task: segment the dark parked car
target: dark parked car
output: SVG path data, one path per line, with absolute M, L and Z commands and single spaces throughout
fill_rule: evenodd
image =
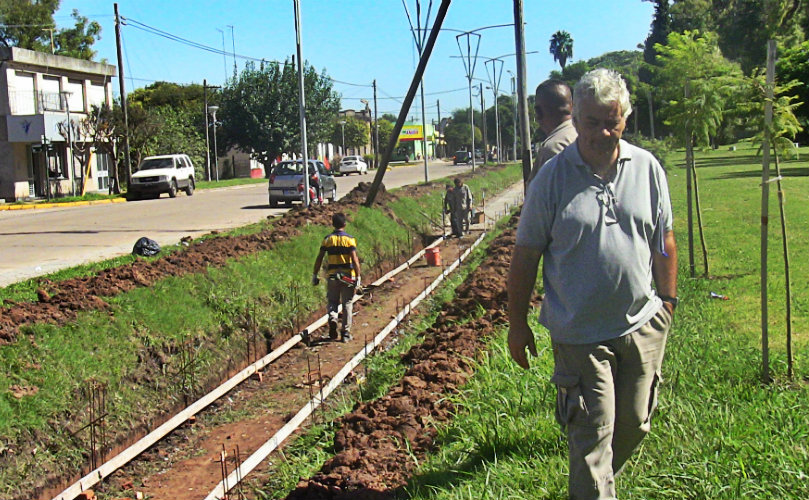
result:
M 453 164 L 456 165 L 463 163 L 471 163 L 471 154 L 467 151 L 457 151 L 453 158 Z
M 290 206 L 293 201 L 304 202 L 304 184 L 303 161 L 287 160 L 278 164 L 271 170 L 268 187 L 269 207 L 277 207 L 280 201 Z M 336 201 L 336 183 L 333 177 L 322 162 L 317 160 L 309 160 L 309 173 L 316 172 L 320 181 L 323 198 L 331 202 Z

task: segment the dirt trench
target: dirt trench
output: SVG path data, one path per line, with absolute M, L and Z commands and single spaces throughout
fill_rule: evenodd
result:
M 380 399 L 360 405 L 337 422 L 340 427 L 335 437 L 334 446 L 337 453 L 323 465 L 319 473 L 299 483 L 296 489 L 287 496 L 287 500 L 344 499 L 393 499 L 411 476 L 416 466 L 434 447 L 436 427 L 452 418 L 453 407 L 447 396 L 456 392 L 473 373 L 473 366 L 467 359 L 477 359 L 491 333 L 506 324 L 506 278 L 516 231 L 516 217 L 505 232 L 492 241 L 484 261 L 456 291 L 456 298 L 425 333 L 424 343 L 413 347 L 402 360 L 411 366 L 402 380 Z M 475 318 L 479 305 L 485 312 Z

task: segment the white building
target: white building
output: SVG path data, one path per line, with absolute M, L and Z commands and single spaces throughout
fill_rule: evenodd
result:
M 114 166 L 114 159 L 105 154 L 93 152 L 84 176 L 78 159 L 71 159 L 70 151 L 90 138 L 71 137 L 72 144 L 59 132 L 61 122 L 63 130 L 68 122 L 79 123 L 94 106 L 105 104 L 112 106 L 112 78 L 116 76 L 116 66 L 22 49 L 0 47 L 0 198 L 9 201 L 50 196 L 62 196 L 108 189 L 110 171 Z M 43 137 L 52 143 L 52 152 L 37 151 Z

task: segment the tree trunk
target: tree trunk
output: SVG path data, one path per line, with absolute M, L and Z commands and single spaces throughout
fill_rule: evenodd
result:
M 698 186 L 698 182 L 694 160 L 692 155 L 692 164 L 691 166 L 693 175 L 695 207 L 697 214 L 697 220 L 703 257 L 704 271 L 704 276 L 709 277 L 708 255 L 702 219 Z

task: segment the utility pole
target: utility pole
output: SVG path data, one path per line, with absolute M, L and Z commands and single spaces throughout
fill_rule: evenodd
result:
M 441 152 L 444 153 L 439 157 L 443 158 L 446 154 L 444 150 L 446 146 L 443 146 L 444 141 L 445 143 L 444 134 L 444 128 L 442 124 L 441 119 L 440 100 L 436 101 L 438 117 L 439 137 L 439 143 L 442 145 Z M 436 155 L 438 158 L 438 148 L 436 151 Z
M 298 64 L 299 102 L 300 130 L 303 159 L 302 157 L 304 177 L 304 206 L 310 207 L 309 187 L 308 152 L 305 101 L 304 77 L 303 73 L 304 69 L 304 60 L 302 56 L 302 34 L 300 16 L 300 0 L 294 0 L 295 29 L 296 33 L 297 56 Z
M 481 119 L 483 123 L 483 145 L 482 149 L 483 155 L 483 161 L 484 165 L 487 164 L 487 146 L 488 142 L 487 135 L 487 121 L 485 115 L 485 105 L 483 84 L 481 82 L 479 85 L 479 89 L 481 108 Z M 472 154 L 475 155 L 475 151 L 473 150 Z
M 115 31 L 117 52 L 119 87 L 121 99 L 121 105 L 124 129 L 123 140 L 124 138 L 124 162 L 127 174 L 127 190 L 131 181 L 130 147 L 129 145 L 128 112 L 127 101 L 124 78 L 124 69 L 122 53 L 121 34 L 120 27 L 121 23 L 118 8 L 118 4 L 114 2 L 115 24 Z
M 421 79 L 423 75 L 450 4 L 452 0 L 442 0 L 431 31 L 420 57 L 419 62 L 390 137 L 380 165 L 375 176 L 364 203 L 366 207 L 372 206 L 380 187 L 398 137 L 400 133 Z
M 379 167 L 379 154 L 378 121 L 377 112 L 378 108 L 377 103 L 377 90 L 376 79 L 373 80 L 374 104 L 374 153 L 375 157 L 374 162 L 374 167 L 377 168 Z
M 471 148 L 472 172 L 474 172 L 476 163 L 475 154 L 475 142 L 474 109 L 472 99 L 472 81 L 477 60 L 481 36 L 479 33 L 466 32 L 456 36 L 456 42 L 458 45 L 461 56 L 468 81 L 469 95 L 469 110 L 471 133 Z M 466 36 L 466 55 L 461 46 L 460 38 Z M 476 36 L 475 44 L 474 57 L 472 54 L 472 44 L 470 41 L 470 36 Z
M 495 116 L 496 136 L 495 141 L 497 149 L 498 162 L 502 161 L 502 149 L 498 102 L 500 81 L 501 80 L 504 63 L 501 59 L 497 58 L 486 60 L 484 63 L 488 73 L 489 64 L 491 64 L 492 71 L 490 77 L 490 83 L 492 87 L 494 98 Z M 498 68 L 498 62 L 499 64 L 499 71 Z
M 237 65 L 236 60 L 235 45 L 234 26 L 232 25 L 227 25 L 227 27 L 229 27 L 231 31 L 232 44 L 233 66 L 234 78 L 236 77 L 237 73 Z
M 210 182 L 211 178 L 210 163 L 210 141 L 208 129 L 209 127 L 208 116 L 207 81 L 205 78 L 203 81 L 203 90 L 204 102 L 203 111 L 205 124 L 206 162 L 206 180 Z
M 528 110 L 528 105 L 526 89 L 525 48 L 525 44 L 523 14 L 523 0 L 514 0 L 515 51 L 517 55 L 517 87 L 519 99 L 520 134 L 522 143 L 521 144 L 523 154 L 522 158 L 523 176 L 525 188 L 527 188 L 529 178 L 532 167 L 532 157 Z
M 417 25 L 414 29 L 406 0 L 402 0 L 403 5 L 411 28 L 411 30 L 420 58 L 422 53 L 427 32 L 421 30 L 421 9 L 420 0 L 416 0 L 416 17 Z M 422 154 L 424 166 L 424 175 L 425 183 L 429 181 L 428 172 L 426 125 L 423 78 L 420 83 L 422 130 Z M 425 26 L 429 21 L 429 15 L 430 9 L 427 10 L 427 19 L 425 19 Z M 430 7 L 433 5 L 431 0 Z

